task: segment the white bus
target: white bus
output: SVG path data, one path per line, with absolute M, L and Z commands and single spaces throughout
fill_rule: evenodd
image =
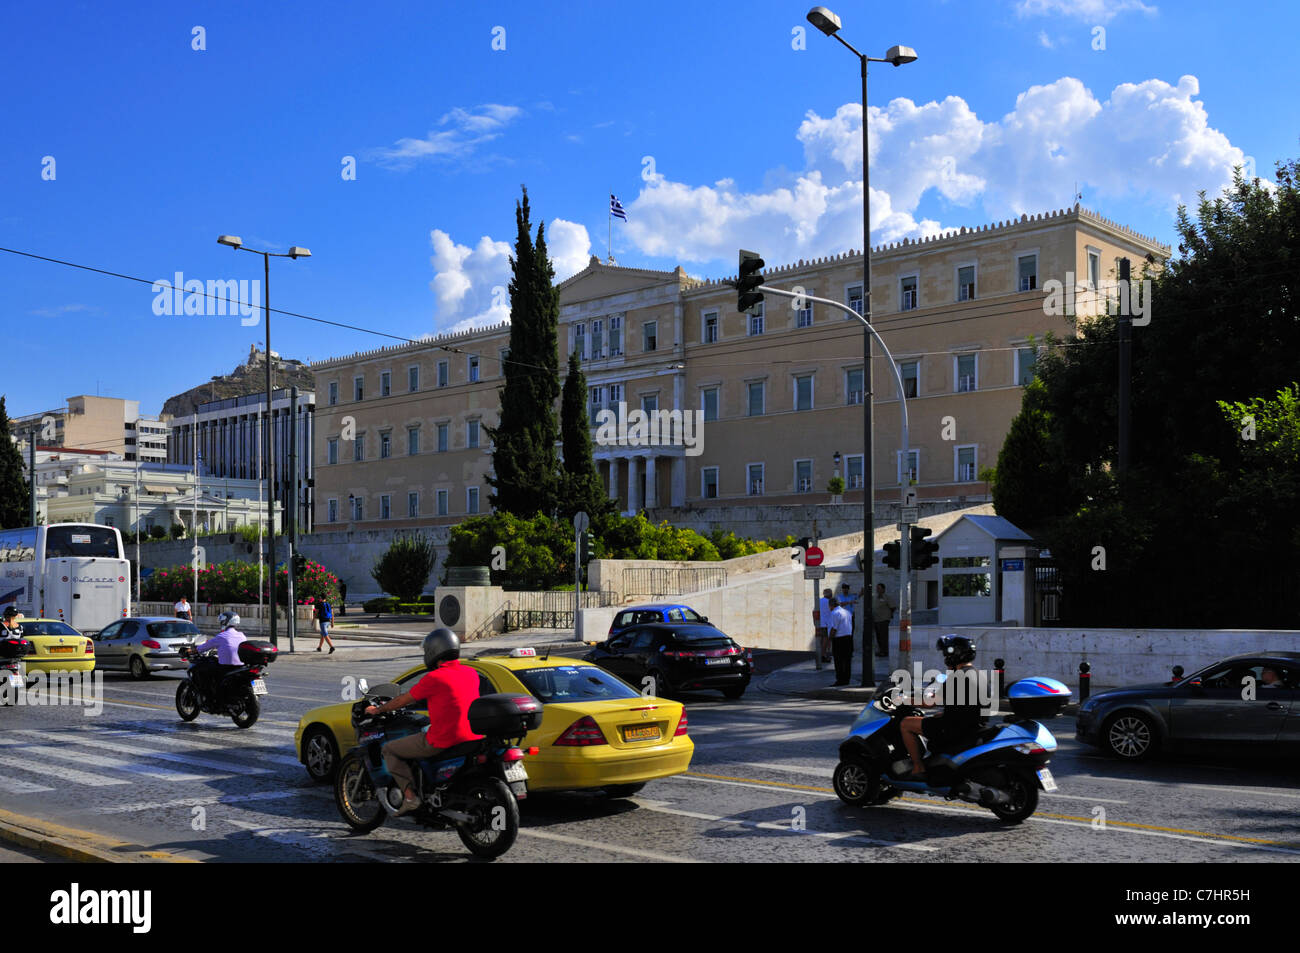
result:
M 64 523 L 0 531 L 0 609 L 13 604 L 25 617 L 61 620 L 83 633 L 94 633 L 130 612 L 130 564 L 124 556 L 120 533 L 115 527 L 92 524 Z

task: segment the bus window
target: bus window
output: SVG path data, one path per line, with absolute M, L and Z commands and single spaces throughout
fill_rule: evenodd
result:
M 45 559 L 73 557 L 100 557 L 121 558 L 119 547 L 119 538 L 113 528 L 101 526 L 68 524 L 51 526 L 46 529 Z
M 25 528 L 0 531 L 0 562 L 13 562 L 32 561 L 34 557 L 37 534 L 36 528 Z

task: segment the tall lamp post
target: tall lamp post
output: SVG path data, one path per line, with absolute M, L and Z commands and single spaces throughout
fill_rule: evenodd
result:
M 911 47 L 892 46 L 883 58 L 873 58 L 861 53 L 837 34 L 842 25 L 839 17 L 826 7 L 816 6 L 807 13 L 807 20 L 824 34 L 837 40 L 860 60 L 862 115 L 863 209 L 863 287 L 862 302 L 864 322 L 863 352 L 864 454 L 863 458 L 864 522 L 863 566 L 865 599 L 873 598 L 874 511 L 872 355 L 871 312 L 869 163 L 868 159 L 867 82 L 869 62 L 890 63 L 896 67 L 917 60 L 917 55 Z M 900 619 L 900 650 L 910 655 L 910 631 L 904 631 Z M 862 685 L 869 685 L 867 656 L 864 643 L 864 659 Z
M 269 257 L 285 257 L 293 259 L 312 256 L 308 249 L 293 245 L 287 253 L 273 253 L 244 247 L 240 237 L 231 235 L 220 235 L 217 240 L 220 244 L 262 255 L 264 259 L 264 313 L 266 341 L 266 424 L 262 443 L 266 460 L 268 551 L 270 576 L 268 608 L 269 632 L 271 642 L 278 647 L 276 627 L 275 544 L 274 510 L 275 506 L 275 466 L 271 431 L 272 415 L 272 369 L 269 297 Z M 290 606 L 288 611 L 293 612 L 294 607 Z

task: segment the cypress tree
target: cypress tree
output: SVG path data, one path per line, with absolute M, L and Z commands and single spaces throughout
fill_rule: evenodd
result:
M 28 526 L 30 518 L 30 492 L 28 480 L 23 477 L 23 462 L 21 453 L 11 437 L 4 396 L 0 396 L 0 528 L 11 528 Z M 31 437 L 35 440 L 35 431 Z
M 494 491 L 490 500 L 495 509 L 525 516 L 540 512 L 553 516 L 558 506 L 560 488 L 556 445 L 560 435 L 554 407 L 559 396 L 558 347 L 558 292 L 554 285 L 554 272 L 546 251 L 543 223 L 538 225 L 536 241 L 532 241 L 528 193 L 524 187 L 522 201 L 516 203 L 517 236 L 514 256 L 510 258 L 512 277 L 509 286 L 511 302 L 510 354 L 505 367 L 505 384 L 501 391 L 499 426 L 486 429 L 494 442 L 493 465 L 495 475 L 487 478 Z
M 569 356 L 568 373 L 564 384 L 561 405 L 561 421 L 563 464 L 562 483 L 564 490 L 560 513 L 570 519 L 576 512 L 585 511 L 594 521 L 614 511 L 614 502 L 609 499 L 595 465 L 586 406 L 587 385 L 577 350 Z

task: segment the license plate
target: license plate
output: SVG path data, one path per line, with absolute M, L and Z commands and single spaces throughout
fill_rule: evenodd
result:
M 624 728 L 624 741 L 660 740 L 661 736 L 660 727 L 652 725 L 653 726 L 643 726 Z
M 1047 768 L 1037 770 L 1037 775 L 1042 785 L 1044 791 L 1049 792 L 1053 792 L 1057 790 L 1057 786 L 1051 773 Z
M 729 665 L 731 661 L 729 658 L 717 658 L 715 659 L 705 659 L 705 665 Z
M 260 679 L 256 679 L 251 682 L 254 695 L 264 695 L 268 693 L 264 680 Z
M 55 654 L 72 653 L 76 651 L 76 648 L 71 646 L 57 646 L 49 648 L 50 654 Z
M 505 778 L 507 782 L 513 782 L 526 781 L 528 776 L 525 766 L 522 762 L 514 762 L 509 764 L 505 768 Z

